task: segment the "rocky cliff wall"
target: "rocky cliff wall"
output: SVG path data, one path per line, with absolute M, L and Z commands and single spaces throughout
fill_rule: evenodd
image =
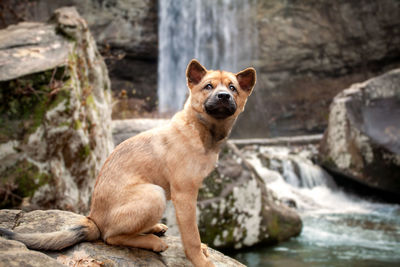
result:
M 255 11 L 258 24 L 258 60 L 254 63 L 258 76 L 257 85 L 244 113 L 240 118 L 234 132 L 235 136 L 264 136 L 289 135 L 322 132 L 327 125 L 329 104 L 335 95 L 355 82 L 359 82 L 400 65 L 400 2 L 393 0 L 371 1 L 331 1 L 327 0 L 293 1 L 273 0 L 275 1 L 259 1 Z

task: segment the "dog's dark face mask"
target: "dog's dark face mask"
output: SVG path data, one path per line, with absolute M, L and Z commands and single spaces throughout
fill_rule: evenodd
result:
M 229 120 L 239 115 L 244 109 L 248 97 L 252 91 L 256 81 L 256 73 L 254 68 L 248 68 L 235 74 L 227 71 L 209 71 L 205 68 L 196 60 L 192 60 L 189 64 L 186 71 L 187 81 L 190 92 L 190 96 L 185 105 L 195 111 L 202 120 L 206 119 L 203 115 L 208 114 L 206 117 L 221 120 L 225 119 Z
M 236 112 L 237 106 L 233 95 L 227 90 L 217 90 L 211 94 L 206 100 L 204 104 L 204 107 L 207 113 L 208 114 L 213 117 L 217 119 L 223 119 L 227 118 L 231 116 Z

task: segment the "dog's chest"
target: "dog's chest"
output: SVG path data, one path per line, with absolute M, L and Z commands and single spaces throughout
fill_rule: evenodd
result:
M 202 153 L 194 153 L 191 155 L 186 155 L 186 166 L 182 166 L 183 170 L 184 172 L 185 170 L 185 174 L 187 177 L 191 177 L 194 179 L 204 179 L 206 176 L 210 174 L 215 167 L 216 163 L 218 159 L 218 154 L 216 153 L 210 153 L 206 154 Z

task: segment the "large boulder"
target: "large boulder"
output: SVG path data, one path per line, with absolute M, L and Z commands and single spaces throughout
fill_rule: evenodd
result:
M 64 8 L 56 10 L 51 23 L 20 23 L 0 31 L 0 159 L 2 163 L 0 167 L 0 207 L 14 207 L 21 204 L 27 208 L 57 208 L 83 212 L 87 211 L 90 197 L 96 176 L 103 162 L 113 147 L 111 132 L 111 98 L 110 83 L 106 67 L 86 24 L 85 20 L 81 18 L 74 8 Z
M 110 246 L 100 241 L 91 243 L 84 242 L 63 250 L 55 252 L 40 252 L 27 249 L 21 242 L 6 240 L 0 237 L 0 266 L 93 266 L 91 267 L 101 266 L 111 267 L 115 266 L 148 266 L 173 267 L 177 266 L 188 267 L 193 266 L 185 257 L 181 242 L 178 237 L 171 236 L 162 237 L 169 247 L 164 253 L 156 253 L 141 249 Z M 0 227 L 8 228 L 20 233 L 27 233 L 38 232 L 42 233 L 60 230 L 73 226 L 73 222 L 82 218 L 83 216 L 71 212 L 56 210 L 43 211 L 39 210 L 26 213 L 19 210 L 0 210 Z M 227 267 L 244 266 L 237 261 L 228 257 L 217 251 L 209 248 L 210 258 L 216 266 L 223 266 Z
M 325 133 L 320 149 L 320 156 L 322 164 L 326 167 L 373 187 L 400 195 L 400 69 L 396 69 L 383 75 L 358 84 L 353 85 L 336 96 L 330 108 L 329 125 Z
M 235 249 L 252 246 L 258 244 L 274 244 L 301 234 L 302 222 L 296 211 L 283 204 L 267 187 L 264 181 L 242 155 L 242 154 L 234 144 L 228 143 L 223 149 L 220 155 L 217 168 L 205 179 L 199 193 L 197 208 L 197 218 L 202 241 L 216 248 Z M 173 205 L 167 207 L 164 220 L 170 227 L 169 231 L 175 234 L 179 234 L 177 227 Z
M 28 2 L 17 0 L 3 0 L 2 18 L 0 26 L 16 23 L 22 20 L 27 21 L 48 21 L 55 9 L 66 6 L 75 6 L 80 14 L 86 21 L 106 61 L 114 93 L 117 98 L 123 90 L 128 99 L 122 98 L 113 105 L 114 111 L 113 115 L 117 118 L 125 118 L 136 117 L 138 110 L 152 111 L 156 107 L 157 95 L 157 72 L 158 38 L 157 0 L 90 0 L 86 1 L 76 0 L 65 0 L 61 1 L 47 0 L 32 0 Z

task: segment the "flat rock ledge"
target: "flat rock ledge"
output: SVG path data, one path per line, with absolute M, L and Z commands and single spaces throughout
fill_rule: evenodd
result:
M 93 243 L 83 242 L 64 250 L 55 252 L 39 251 L 30 250 L 23 244 L 19 242 L 5 239 L 0 236 L 0 266 L 107 266 L 160 266 L 164 267 L 168 266 L 173 267 L 179 266 L 186 267 L 193 266 L 185 257 L 180 238 L 173 236 L 166 236 L 162 238 L 169 246 L 168 250 L 162 253 L 155 253 L 147 250 L 112 246 L 107 245 L 103 242 L 99 241 Z M 55 231 L 72 226 L 74 221 L 78 220 L 83 216 L 70 212 L 58 210 L 50 210 L 46 211 L 38 210 L 30 212 L 26 212 L 19 210 L 0 210 L 0 227 L 7 228 L 19 233 L 38 232 L 42 233 Z M 213 263 L 217 266 L 245 266 L 233 259 L 213 249 L 209 248 L 210 257 Z

